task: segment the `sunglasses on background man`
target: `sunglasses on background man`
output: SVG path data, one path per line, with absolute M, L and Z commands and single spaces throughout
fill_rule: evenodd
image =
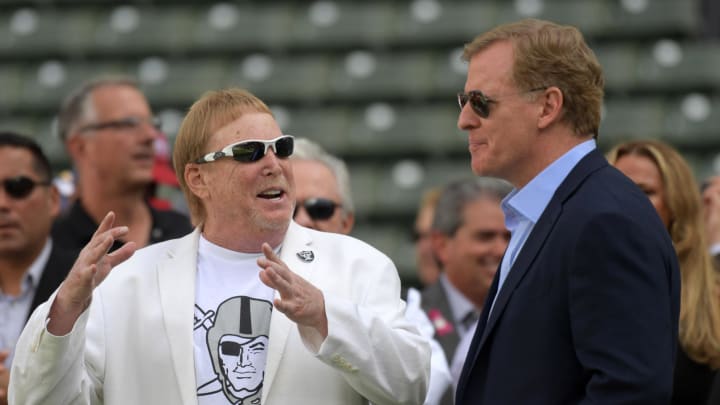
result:
M 48 186 L 52 183 L 48 181 L 36 181 L 26 176 L 21 176 L 23 175 L 2 180 L 2 186 L 6 194 L 13 199 L 18 200 L 23 199 L 29 196 L 37 186 Z
M 332 217 L 335 212 L 335 209 L 341 205 L 329 199 L 321 198 L 311 198 L 303 201 L 299 201 L 296 203 L 295 210 L 293 214 L 293 218 L 296 217 L 300 208 L 304 209 L 310 218 L 315 221 L 322 220 L 326 220 Z

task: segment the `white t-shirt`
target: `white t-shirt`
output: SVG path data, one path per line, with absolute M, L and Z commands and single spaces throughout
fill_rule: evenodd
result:
M 262 254 L 247 254 L 229 250 L 211 243 L 201 236 L 199 243 L 194 322 L 194 352 L 198 401 L 200 405 L 259 404 L 263 385 L 274 290 L 262 283 L 258 274 L 261 270 L 256 261 Z

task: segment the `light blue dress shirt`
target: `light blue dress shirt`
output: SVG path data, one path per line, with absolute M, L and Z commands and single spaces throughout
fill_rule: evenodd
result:
M 543 170 L 524 187 L 520 189 L 514 189 L 502 200 L 501 207 L 505 216 L 505 223 L 507 228 L 511 233 L 511 237 L 500 267 L 498 290 L 493 300 L 491 311 L 514 262 L 532 230 L 560 185 L 571 171 L 582 158 L 596 148 L 595 140 L 591 139 L 575 146 Z
M 42 274 L 44 268 L 49 258 L 52 247 L 52 241 L 48 239 L 43 249 L 25 274 L 21 282 L 21 290 L 19 296 L 13 296 L 5 293 L 0 290 L 0 351 L 9 349 L 10 353 L 5 362 L 5 366 L 9 368 L 13 358 L 14 347 L 23 329 Z

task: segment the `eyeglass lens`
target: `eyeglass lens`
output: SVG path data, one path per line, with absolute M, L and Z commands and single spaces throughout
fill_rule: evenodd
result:
M 282 137 L 273 143 L 265 143 L 257 141 L 243 142 L 232 147 L 232 156 L 236 161 L 243 162 L 254 162 L 260 160 L 265 156 L 268 147 L 272 147 L 276 155 L 281 158 L 289 157 L 293 153 L 294 145 L 293 138 L 289 136 Z
M 37 182 L 26 176 L 19 176 L 5 179 L 2 182 L 5 193 L 13 199 L 22 199 L 30 195 L 37 185 L 46 185 L 49 183 Z
M 297 216 L 298 210 L 301 205 L 304 208 L 310 218 L 314 220 L 326 220 L 332 217 L 338 204 L 331 200 L 322 198 L 312 198 L 296 204 L 295 211 L 293 215 L 293 219 Z
M 478 115 L 483 118 L 488 118 L 489 114 L 489 105 L 492 101 L 485 96 L 482 92 L 478 91 L 471 91 L 467 93 L 458 93 L 458 102 L 461 109 L 469 102 L 474 112 Z

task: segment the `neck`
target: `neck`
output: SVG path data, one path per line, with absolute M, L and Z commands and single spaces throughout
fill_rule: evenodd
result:
M 147 214 L 147 204 L 145 200 L 145 189 L 115 191 L 99 188 L 80 186 L 79 188 L 79 198 L 84 208 L 95 222 L 99 223 L 109 211 L 114 211 L 116 216 L 115 224 L 129 224 L 135 222 L 137 217 Z
M 528 163 L 527 169 L 517 177 L 509 180 L 516 188 L 520 189 L 526 185 L 546 168 L 576 146 L 592 138 L 588 137 L 581 137 L 569 132 L 566 133 L 548 133 L 540 135 L 540 140 L 535 147 L 534 160 Z
M 22 281 L 26 273 L 39 253 L 39 251 L 33 255 L 27 254 L 18 254 L 15 252 L 10 255 L 4 254 L 0 256 L 0 290 L 5 294 L 16 296 L 21 293 Z

